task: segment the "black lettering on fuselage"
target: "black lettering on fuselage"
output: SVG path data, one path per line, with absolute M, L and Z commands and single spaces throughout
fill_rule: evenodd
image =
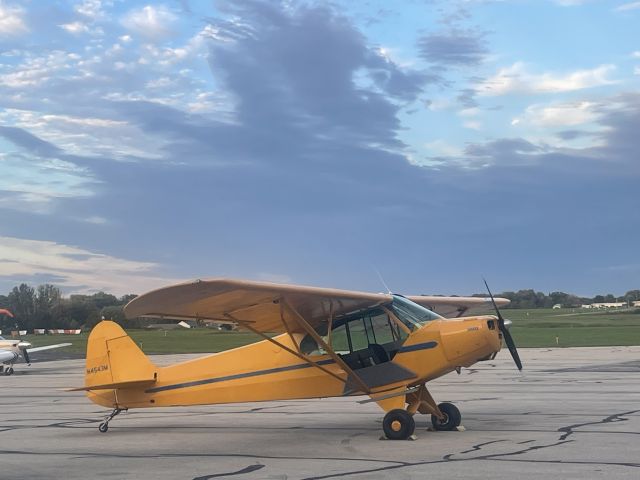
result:
M 109 369 L 108 365 L 104 364 L 105 365 L 101 365 L 86 369 L 86 373 L 89 374 L 95 374 L 101 372 L 106 371 Z

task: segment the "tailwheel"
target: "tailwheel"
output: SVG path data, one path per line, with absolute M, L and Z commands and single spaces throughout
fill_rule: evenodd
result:
M 125 409 L 116 407 L 110 414 L 106 416 L 104 422 L 100 423 L 98 428 L 101 433 L 105 433 L 107 432 L 109 427 L 109 423 L 114 417 L 118 415 L 123 411 L 127 411 L 126 407 Z
M 439 419 L 436 415 L 432 415 L 431 418 L 432 423 L 435 430 L 444 431 L 451 431 L 456 429 L 461 424 L 461 414 L 458 408 L 451 403 L 445 402 L 438 405 L 438 406 L 444 417 L 443 419 Z
M 403 409 L 395 409 L 388 412 L 383 419 L 383 429 L 386 437 L 391 440 L 406 440 L 413 435 L 415 428 L 415 421 L 412 415 Z

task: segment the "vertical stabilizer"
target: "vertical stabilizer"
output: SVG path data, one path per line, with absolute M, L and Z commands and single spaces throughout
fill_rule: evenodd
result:
M 110 321 L 102 321 L 92 330 L 88 338 L 86 363 L 85 382 L 84 390 L 93 390 L 123 388 L 154 383 L 156 378 L 156 367 L 117 323 Z

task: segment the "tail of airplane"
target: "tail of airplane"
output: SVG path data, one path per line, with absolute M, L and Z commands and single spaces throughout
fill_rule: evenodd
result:
M 85 386 L 78 390 L 84 390 L 93 392 L 101 390 L 114 390 L 115 397 L 118 389 L 123 389 L 149 386 L 156 382 L 157 368 L 118 324 L 112 321 L 101 321 L 91 332 L 88 339 L 87 348 L 85 380 Z

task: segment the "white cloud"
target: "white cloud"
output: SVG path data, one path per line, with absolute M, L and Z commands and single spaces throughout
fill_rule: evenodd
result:
M 601 115 L 597 108 L 601 105 L 594 102 L 582 101 L 581 102 L 559 103 L 548 105 L 532 105 L 527 108 L 522 116 L 512 119 L 512 125 L 532 125 L 542 127 L 567 127 L 581 125 L 596 121 Z
M 59 25 L 59 27 L 72 34 L 77 34 L 89 32 L 90 30 L 88 26 L 81 22 L 77 21 L 71 23 Z
M 28 32 L 29 30 L 23 18 L 24 14 L 24 10 L 14 7 L 9 7 L 0 3 L 0 37 L 17 35 Z
M 634 70 L 634 74 L 636 75 L 640 75 L 640 67 L 635 67 Z
M 154 6 L 148 5 L 140 9 L 136 9 L 128 12 L 122 20 L 122 24 L 128 29 L 137 34 L 147 38 L 157 40 L 170 36 L 173 32 L 172 26 L 178 18 L 165 6 Z
M 617 83 L 608 77 L 615 69 L 615 65 L 601 65 L 591 70 L 579 70 L 563 74 L 551 73 L 533 74 L 528 72 L 523 62 L 517 62 L 510 66 L 500 69 L 496 75 L 481 82 L 476 88 L 479 95 L 490 96 L 496 96 L 516 93 L 529 94 L 567 92 Z
M 105 13 L 103 10 L 103 3 L 101 0 L 85 0 L 75 5 L 74 10 L 81 15 L 94 20 L 104 17 Z M 103 2 L 109 5 L 113 2 Z
M 0 120 L 23 129 L 69 153 L 84 156 L 93 156 L 100 155 L 109 157 L 115 160 L 121 160 L 131 156 L 150 159 L 156 159 L 161 157 L 161 150 L 165 143 L 158 139 L 151 140 L 140 128 L 125 121 L 104 118 L 51 114 L 43 114 L 39 112 L 17 109 L 6 109 L 0 115 Z
M 615 11 L 626 11 L 640 9 L 640 2 L 629 2 L 631 3 L 626 3 L 619 6 L 615 8 Z
M 45 212 L 49 210 L 51 201 L 55 199 L 85 197 L 93 195 L 91 186 L 99 183 L 88 170 L 70 162 L 54 158 L 29 157 L 16 153 L 0 153 L 0 160 L 0 203 L 3 207 L 18 210 Z
M 640 50 L 638 51 L 636 51 L 632 52 L 631 57 L 634 58 L 640 58 Z
M 101 290 L 118 295 L 129 293 L 140 293 L 170 283 L 175 283 L 176 279 L 160 277 L 153 273 L 160 267 L 155 263 L 134 261 L 94 252 L 77 247 L 53 242 L 0 236 L 0 276 L 18 280 L 23 279 L 27 280 L 35 275 L 44 275 L 58 277 L 55 283 L 63 288 L 71 289 L 73 293 L 89 293 Z
M 39 57 L 32 57 L 28 56 L 24 62 L 11 68 L 7 73 L 0 74 L 0 87 L 3 86 L 15 89 L 22 89 L 42 84 L 53 78 L 62 70 L 70 68 L 74 60 L 68 53 L 59 50 L 55 50 Z

